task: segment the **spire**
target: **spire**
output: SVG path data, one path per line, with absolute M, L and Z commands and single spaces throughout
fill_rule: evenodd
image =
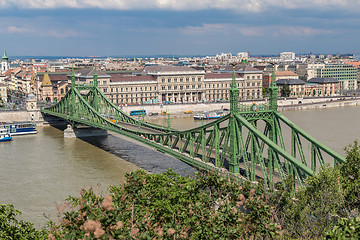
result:
M 237 86 L 236 79 L 235 66 L 233 66 L 233 73 L 231 86 L 230 91 L 230 112 L 233 114 L 238 112 L 238 106 L 239 94 L 239 90 Z
M 275 67 L 273 64 L 271 83 L 269 88 L 270 92 L 269 101 L 270 105 L 270 109 L 276 111 L 277 111 L 277 105 L 278 93 L 278 89 L 276 85 L 275 72 Z
M 97 87 L 98 85 L 98 77 L 96 69 L 96 65 L 95 64 L 93 77 L 94 79 L 94 86 Z
M 72 68 L 71 81 L 71 87 L 74 88 L 75 86 L 75 79 L 74 68 Z
M 47 72 L 46 74 L 45 72 L 41 86 L 44 87 L 48 86 L 52 86 L 51 81 Z
M 4 52 L 3 58 L 2 56 L 2 60 L 8 60 L 8 57 L 6 53 L 6 49 Z

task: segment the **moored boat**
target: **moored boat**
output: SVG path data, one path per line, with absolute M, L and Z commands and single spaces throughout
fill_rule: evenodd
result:
M 17 135 L 36 134 L 37 132 L 36 128 L 36 124 L 33 122 L 16 122 L 14 123 L 6 123 L 1 125 L 1 128 L 5 128 L 8 129 L 8 130 L 11 135 L 12 136 Z
M 226 115 L 222 112 L 218 112 L 214 111 L 216 112 L 205 112 L 198 114 L 194 115 L 194 120 L 208 120 L 217 119 L 222 117 Z
M 0 142 L 11 141 L 12 139 L 11 135 L 10 134 L 8 129 L 4 128 L 0 128 Z

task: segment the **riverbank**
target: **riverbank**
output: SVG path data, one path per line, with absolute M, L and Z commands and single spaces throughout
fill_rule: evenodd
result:
M 120 107 L 125 113 L 130 114 L 131 111 L 136 110 L 146 110 L 147 115 L 146 115 L 145 119 L 168 118 L 167 114 L 162 115 L 161 113 L 165 112 L 171 115 L 171 118 L 178 117 L 191 117 L 194 115 L 183 113 L 190 110 L 194 113 L 206 111 L 211 111 L 229 109 L 231 104 L 228 102 L 217 102 L 215 103 L 198 103 L 170 104 L 162 105 L 164 104 L 150 105 L 122 106 Z M 278 111 L 299 110 L 305 110 L 310 109 L 352 106 L 360 105 L 360 98 L 346 97 L 334 97 L 330 98 L 308 98 L 278 99 Z M 45 120 L 39 109 L 38 110 L 26 111 L 27 110 L 17 111 L 0 111 L 0 122 L 9 122 L 34 121 L 39 125 L 48 124 L 49 121 L 58 121 L 56 117 L 47 116 Z M 251 101 L 243 101 L 239 104 L 249 105 L 254 104 L 264 104 L 268 100 L 253 100 Z M 154 113 L 157 115 L 149 115 L 149 113 Z

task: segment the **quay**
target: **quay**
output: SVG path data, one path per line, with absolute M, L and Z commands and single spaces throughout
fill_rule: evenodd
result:
M 195 113 L 197 112 L 218 110 L 230 108 L 230 102 L 217 102 L 215 103 L 206 103 L 184 104 L 168 104 L 160 105 L 162 104 L 144 105 L 132 105 L 119 107 L 128 115 L 130 111 L 144 109 L 147 113 L 145 120 L 149 118 L 166 118 L 168 115 L 161 115 L 161 112 L 167 112 L 173 117 L 188 117 L 193 115 L 191 114 L 186 114 L 183 112 L 191 110 Z M 279 99 L 278 102 L 278 111 L 296 110 L 318 109 L 334 107 L 355 106 L 360 104 L 360 98 L 348 97 L 341 97 L 315 98 L 301 98 Z M 35 109 L 33 110 L 24 110 L 0 111 L 0 122 L 12 122 L 31 121 L 35 121 L 38 126 L 46 125 L 50 122 L 55 122 L 60 120 L 55 117 L 48 116 L 44 119 L 43 115 L 40 113 L 40 109 Z M 265 100 L 254 100 L 252 101 L 241 101 L 242 104 L 250 105 L 254 103 L 258 104 L 262 104 L 266 102 Z M 158 115 L 148 116 L 149 112 L 158 113 Z

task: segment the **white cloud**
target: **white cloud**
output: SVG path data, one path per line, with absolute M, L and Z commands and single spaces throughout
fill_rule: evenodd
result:
M 360 1 L 356 0 L 196 0 L 198 1 L 190 0 L 0 0 L 0 8 L 15 7 L 27 9 L 45 9 L 68 8 L 88 8 L 111 9 L 129 10 L 130 9 L 155 9 L 178 10 L 193 10 L 216 9 L 223 9 L 234 10 L 242 12 L 262 12 L 272 8 L 276 8 L 295 9 L 299 8 L 303 9 L 330 8 L 339 8 L 353 10 L 359 9 L 360 5 Z
M 59 38 L 64 38 L 73 37 L 77 36 L 77 33 L 71 30 L 61 30 L 63 31 L 55 30 L 51 30 L 42 34 L 45 36 L 49 36 Z
M 317 29 L 308 27 L 296 26 L 283 26 L 279 27 L 279 33 L 283 35 L 287 35 L 304 36 L 311 36 L 328 34 L 332 34 L 334 32 L 331 30 Z
M 179 30 L 185 34 L 202 34 L 217 33 L 224 32 L 228 30 L 229 24 L 204 24 L 201 26 L 188 26 Z
M 4 23 L 0 25 L 1 30 L 0 31 L 0 32 L 5 33 L 15 34 L 30 35 L 37 35 L 45 37 L 64 38 L 79 36 L 79 34 L 75 31 L 71 29 L 67 28 L 62 28 L 56 29 L 52 27 L 48 26 L 39 26 L 38 24 L 36 28 L 31 26 L 29 23 L 27 27 L 26 24 L 24 24 L 12 25 L 8 26 Z
M 269 36 L 282 36 L 286 35 L 291 36 L 311 36 L 327 34 L 332 34 L 335 32 L 332 30 L 320 29 L 301 26 L 294 26 L 274 25 L 270 25 L 265 27 L 253 26 L 247 26 L 243 24 L 204 24 L 200 26 L 189 26 L 179 29 L 183 34 L 192 35 L 197 35 L 218 34 L 229 35 L 233 34 L 238 36 L 239 32 L 241 36 L 248 37 L 256 37 L 268 35 Z
M 24 33 L 33 32 L 33 29 L 26 28 L 22 27 L 12 26 L 8 26 L 7 28 L 7 32 L 12 33 Z

